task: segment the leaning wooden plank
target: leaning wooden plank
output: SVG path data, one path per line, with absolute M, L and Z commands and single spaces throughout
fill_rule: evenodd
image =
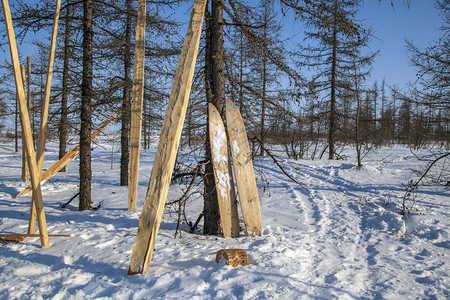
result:
M 175 162 L 182 129 L 185 118 L 187 106 L 191 88 L 200 39 L 206 0 L 195 0 L 186 36 L 184 41 L 179 60 L 160 137 L 144 205 L 141 213 L 137 235 L 132 254 L 128 274 L 130 275 L 140 273 L 145 273 L 151 260 L 161 220 Z
M 2 0 L 4 16 L 9 42 L 12 63 L 14 71 L 14 75 L 17 93 L 19 100 L 20 115 L 22 130 L 24 137 L 28 163 L 30 170 L 30 175 L 32 184 L 32 188 L 35 199 L 35 203 L 39 228 L 41 243 L 42 247 L 46 248 L 49 247 L 48 235 L 40 183 L 40 173 L 38 169 L 31 131 L 30 121 L 23 84 L 22 76 L 20 70 L 20 66 L 17 47 L 8 0 Z
M 214 178 L 215 176 L 216 190 L 222 227 L 224 237 L 231 237 L 231 197 L 230 193 L 231 185 L 229 174 L 228 149 L 227 139 L 224 125 L 220 114 L 216 108 L 211 102 L 208 106 L 209 122 L 209 135 L 212 159 Z
M 130 135 L 130 150 L 129 173 L 128 198 L 128 210 L 136 210 L 139 170 L 139 160 L 142 126 L 142 114 L 143 106 L 144 84 L 145 40 L 146 10 L 146 0 L 138 0 L 138 14 L 136 32 L 135 55 L 133 74 L 132 101 L 131 110 Z
M 231 207 L 232 229 L 232 237 L 235 238 L 239 237 L 239 232 L 240 230 L 239 225 L 238 204 L 235 188 L 234 184 L 232 167 L 231 160 L 231 153 L 228 152 L 228 169 L 230 180 L 230 185 Z
M 61 0 L 57 0 L 54 18 L 50 51 L 48 64 L 46 81 L 43 105 L 41 109 L 41 117 L 40 128 L 38 136 L 37 154 L 37 160 L 38 170 L 39 174 L 42 174 L 43 164 L 44 159 L 45 145 L 47 133 L 48 114 L 50 99 L 51 85 L 53 74 L 53 68 L 55 55 L 57 32 L 60 12 Z M 32 196 L 32 205 L 31 203 L 28 231 L 29 234 L 33 234 L 35 231 L 36 217 L 36 213 L 33 204 L 35 200 Z
M 22 181 L 24 182 L 28 182 L 29 180 L 29 169 L 26 157 L 26 150 L 24 146 L 24 137 L 22 133 Z M 22 64 L 21 66 L 21 70 L 25 93 L 28 94 L 28 91 L 26 87 L 25 80 L 25 68 Z
M 43 173 L 41 179 L 41 183 L 45 183 L 45 182 L 56 174 L 79 154 L 79 145 L 78 145 L 68 152 L 59 160 L 49 168 Z M 93 141 L 111 122 L 118 114 L 121 108 L 117 111 L 104 123 L 93 133 L 91 135 L 91 141 Z M 14 198 L 17 198 L 24 194 L 29 194 L 33 188 L 29 185 L 21 192 Z
M 226 114 L 227 128 L 233 162 L 234 171 L 242 213 L 247 235 L 261 235 L 262 229 L 262 225 L 260 207 L 251 154 L 244 123 L 241 115 L 237 107 L 231 100 L 226 99 Z

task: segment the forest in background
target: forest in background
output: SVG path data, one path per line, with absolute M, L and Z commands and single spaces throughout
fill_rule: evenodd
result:
M 198 158 L 198 165 L 177 165 L 174 176 L 178 178 L 200 174 L 203 178 L 205 203 L 216 202 L 206 137 L 207 104 L 212 103 L 221 111 L 226 97 L 234 101 L 242 112 L 254 155 L 272 155 L 271 148 L 282 149 L 288 157 L 296 159 L 316 159 L 326 155 L 330 159 L 340 159 L 343 145 L 352 145 L 357 153 L 359 166 L 369 150 L 386 145 L 405 144 L 415 148 L 434 147 L 440 155 L 448 151 L 450 138 L 449 129 L 449 76 L 450 0 L 435 1 L 444 25 L 440 29 L 440 38 L 425 48 L 418 48 L 411 42 L 406 43 L 411 63 L 416 66 L 418 80 L 407 87 L 399 89 L 386 82 L 371 81 L 370 74 L 376 52 L 371 52 L 367 45 L 375 34 L 357 16 L 363 0 L 285 0 L 231 1 L 210 1 L 205 16 L 204 28 L 181 145 L 183 152 L 193 152 Z M 130 111 L 137 1 L 81 1 L 67 0 L 62 3 L 50 108 L 48 138 L 59 141 L 61 158 L 69 144 L 82 143 L 81 135 L 88 135 L 121 107 L 121 113 L 112 126 L 121 150 L 121 185 L 128 185 L 128 175 Z M 147 23 L 145 51 L 145 80 L 142 143 L 144 150 L 150 146 L 150 138 L 159 135 L 184 35 L 177 17 L 179 10 L 189 10 L 190 4 L 184 0 L 147 1 Z M 32 5 L 27 0 L 10 1 L 17 40 L 21 42 L 37 32 L 42 39 L 33 42 L 39 51 L 32 54 L 30 75 L 31 117 L 34 136 L 38 134 L 50 39 L 55 3 L 47 0 Z M 21 143 L 14 83 L 12 79 L 12 68 L 8 60 L 0 62 L 0 128 L 2 136 L 16 140 L 17 150 Z M 286 18 L 301 25 L 305 39 L 293 48 L 281 34 Z M 210 233 L 217 232 L 218 209 L 213 207 L 208 215 L 212 215 Z M 27 67 L 27 54 L 22 52 L 21 62 Z M 400 1 L 392 1 L 393 6 L 408 5 Z M 1 47 L 8 47 L 4 38 Z M 88 175 L 80 180 L 91 180 Z M 80 156 L 91 154 L 81 151 Z M 1 26 L 2 37 L 6 30 Z

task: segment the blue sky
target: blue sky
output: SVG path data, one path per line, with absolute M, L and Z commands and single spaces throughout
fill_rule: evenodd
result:
M 408 82 L 413 82 L 416 78 L 416 70 L 410 64 L 407 55 L 405 43 L 405 39 L 413 40 L 415 44 L 421 47 L 425 47 L 437 39 L 439 35 L 438 28 L 442 24 L 442 20 L 437 11 L 433 0 L 410 0 L 409 7 L 404 4 L 405 0 L 394 0 L 395 8 L 391 7 L 390 0 L 365 0 L 359 16 L 364 22 L 368 26 L 372 27 L 377 38 L 373 39 L 371 43 L 371 50 L 374 51 L 380 49 L 380 54 L 374 62 L 371 82 L 376 79 L 380 84 L 384 77 L 389 85 L 396 85 L 401 88 L 405 87 Z M 190 11 L 190 4 L 187 4 L 188 8 L 181 6 L 179 15 L 181 21 L 186 20 L 186 28 Z M 26 51 L 34 37 L 30 35 L 23 44 L 19 45 L 19 51 L 25 55 L 31 55 Z M 295 29 L 301 31 L 302 27 L 298 23 L 294 25 L 291 23 L 285 30 L 292 33 Z M 4 47 L 5 52 L 0 51 L 0 57 L 4 57 L 9 61 L 9 51 Z M 182 35 L 186 30 L 183 28 L 179 31 Z
M 410 64 L 407 55 L 405 39 L 411 40 L 418 46 L 422 48 L 427 46 L 438 38 L 440 34 L 438 29 L 442 24 L 442 19 L 435 7 L 433 0 L 411 0 L 409 8 L 403 4 L 403 0 L 394 0 L 395 8 L 391 8 L 390 1 L 382 0 L 381 3 L 377 0 L 366 0 L 363 7 L 360 12 L 360 17 L 365 20 L 365 23 L 373 28 L 375 35 L 379 38 L 373 40 L 371 44 L 372 50 L 380 49 L 380 55 L 376 58 L 373 68 L 372 79 L 380 82 L 385 78 L 387 83 L 393 85 L 395 84 L 401 88 L 407 85 L 407 83 L 415 81 L 416 77 L 416 71 Z

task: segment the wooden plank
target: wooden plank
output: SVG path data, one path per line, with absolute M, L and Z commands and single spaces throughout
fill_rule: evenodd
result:
M 45 183 L 48 180 L 56 174 L 79 154 L 79 145 L 78 145 L 68 152 L 59 160 L 49 168 L 42 174 L 41 180 L 41 184 Z M 104 123 L 93 133 L 91 135 L 91 142 L 105 129 L 118 114 L 120 112 L 121 108 L 120 108 Z M 15 199 L 24 194 L 29 194 L 32 190 L 31 185 L 29 185 L 16 196 L 15 195 Z
M 47 228 L 40 184 L 40 173 L 38 169 L 31 131 L 30 121 L 21 72 L 20 71 L 20 66 L 17 47 L 8 0 L 2 0 L 4 16 L 9 42 L 11 58 L 14 71 L 14 75 L 17 93 L 19 100 L 20 116 L 22 129 L 25 139 L 25 143 L 30 172 L 33 193 L 35 194 L 35 203 L 42 247 L 46 248 L 49 247 Z
M 5 239 L 7 240 L 11 238 L 24 237 L 40 237 L 40 235 L 38 234 L 0 234 L 0 237 Z M 50 234 L 47 236 L 52 237 L 71 237 L 71 235 L 63 234 Z
M 236 238 L 239 237 L 240 233 L 239 223 L 238 204 L 234 183 L 233 176 L 231 157 L 231 153 L 228 152 L 228 165 L 230 181 L 230 188 L 231 204 L 232 232 L 232 237 Z
M 244 123 L 241 115 L 235 104 L 230 100 L 226 98 L 226 114 L 227 128 L 233 162 L 234 171 L 241 207 L 243 217 L 247 235 L 251 236 L 256 235 L 260 236 L 262 231 L 262 224 L 259 200 L 250 149 Z
M 142 127 L 142 114 L 143 106 L 144 84 L 145 40 L 146 8 L 146 0 L 138 0 L 138 14 L 136 32 L 135 55 L 133 74 L 132 101 L 131 108 L 130 135 L 130 150 L 129 173 L 128 198 L 128 210 L 136 210 L 139 170 L 139 161 Z
M 50 51 L 48 64 L 47 71 L 46 83 L 45 87 L 44 100 L 43 104 L 41 108 L 41 117 L 40 128 L 38 136 L 37 154 L 37 160 L 38 170 L 39 174 L 42 174 L 46 139 L 47 133 L 48 114 L 50 98 L 52 77 L 53 77 L 53 68 L 55 55 L 57 32 L 60 12 L 61 0 L 57 0 L 54 18 Z M 29 221 L 28 232 L 31 234 L 35 232 L 36 215 L 33 203 L 35 202 L 35 197 L 32 197 L 32 204 L 31 204 Z
M 129 275 L 141 273 L 145 273 L 151 260 L 163 212 L 177 154 L 182 128 L 185 118 L 199 46 L 204 13 L 206 5 L 206 0 L 195 0 L 186 36 L 184 41 L 179 60 L 161 132 L 144 205 L 141 213 L 137 235 L 132 254 L 128 273 Z
M 26 150 L 24 146 L 24 138 L 22 133 L 22 181 L 24 182 L 28 182 L 29 180 L 29 169 L 26 157 Z M 28 90 L 26 87 L 25 76 L 25 68 L 22 64 L 21 66 L 21 70 L 25 93 L 28 94 L 29 91 Z
M 209 135 L 211 151 L 213 169 L 215 180 L 220 215 L 224 237 L 231 237 L 231 198 L 230 191 L 231 187 L 229 173 L 228 146 L 225 128 L 220 114 L 216 108 L 211 102 L 208 106 L 209 122 Z

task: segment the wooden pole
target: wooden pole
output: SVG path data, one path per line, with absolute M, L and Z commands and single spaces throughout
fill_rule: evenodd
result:
M 142 124 L 143 97 L 144 93 L 144 72 L 145 50 L 145 35 L 146 13 L 146 0 L 138 0 L 138 15 L 136 33 L 135 56 L 133 75 L 132 100 L 131 110 L 130 141 L 129 183 L 128 190 L 128 210 L 136 210 L 136 202 L 138 186 L 139 168 L 139 159 L 141 138 Z
M 24 146 L 24 138 L 22 133 L 22 181 L 24 182 L 28 182 L 29 178 L 29 169 L 26 157 L 26 150 Z M 25 77 L 25 68 L 22 64 L 21 67 L 21 71 L 25 93 L 27 93 Z
M 41 179 L 41 183 L 44 183 L 57 173 L 78 155 L 80 150 L 80 146 L 78 145 L 68 152 L 59 160 L 49 168 L 43 173 Z M 91 135 L 91 142 L 102 132 L 104 128 L 106 128 L 117 115 L 122 108 L 121 108 L 113 114 L 106 122 Z M 32 187 L 29 185 L 21 192 L 15 197 L 15 199 L 24 194 L 28 194 L 32 191 Z
M 17 47 L 8 0 L 2 0 L 3 9 L 5 21 L 9 42 L 12 64 L 13 65 L 16 88 L 19 100 L 20 115 L 22 130 L 24 136 L 28 162 L 30 167 L 30 171 L 33 193 L 35 196 L 35 203 L 39 228 L 41 243 L 42 247 L 46 248 L 49 247 L 48 235 L 44 209 L 40 183 L 40 175 L 37 164 L 31 131 L 30 121 L 23 84 L 22 76 L 20 70 L 20 66 Z
M 139 227 L 131 258 L 128 274 L 131 275 L 141 273 L 145 273 L 151 260 L 163 212 L 177 154 L 182 128 L 185 118 L 194 72 L 198 51 L 204 13 L 206 5 L 206 0 L 195 0 L 187 32 L 181 52 L 162 128 L 143 209 L 139 221 Z
M 53 75 L 53 69 L 55 53 L 58 24 L 59 19 L 60 11 L 61 0 L 57 0 L 52 33 L 52 38 L 48 64 L 46 81 L 44 97 L 44 101 L 42 105 L 40 129 L 38 137 L 37 154 L 37 161 L 38 171 L 40 175 L 42 174 L 43 164 L 44 159 L 45 145 L 47 133 L 47 127 L 49 104 L 50 101 L 51 83 Z M 32 204 L 35 202 L 35 198 L 36 197 L 32 196 L 32 203 L 30 209 L 30 214 L 28 232 L 29 234 L 33 234 L 35 231 L 36 218 L 35 205 Z

